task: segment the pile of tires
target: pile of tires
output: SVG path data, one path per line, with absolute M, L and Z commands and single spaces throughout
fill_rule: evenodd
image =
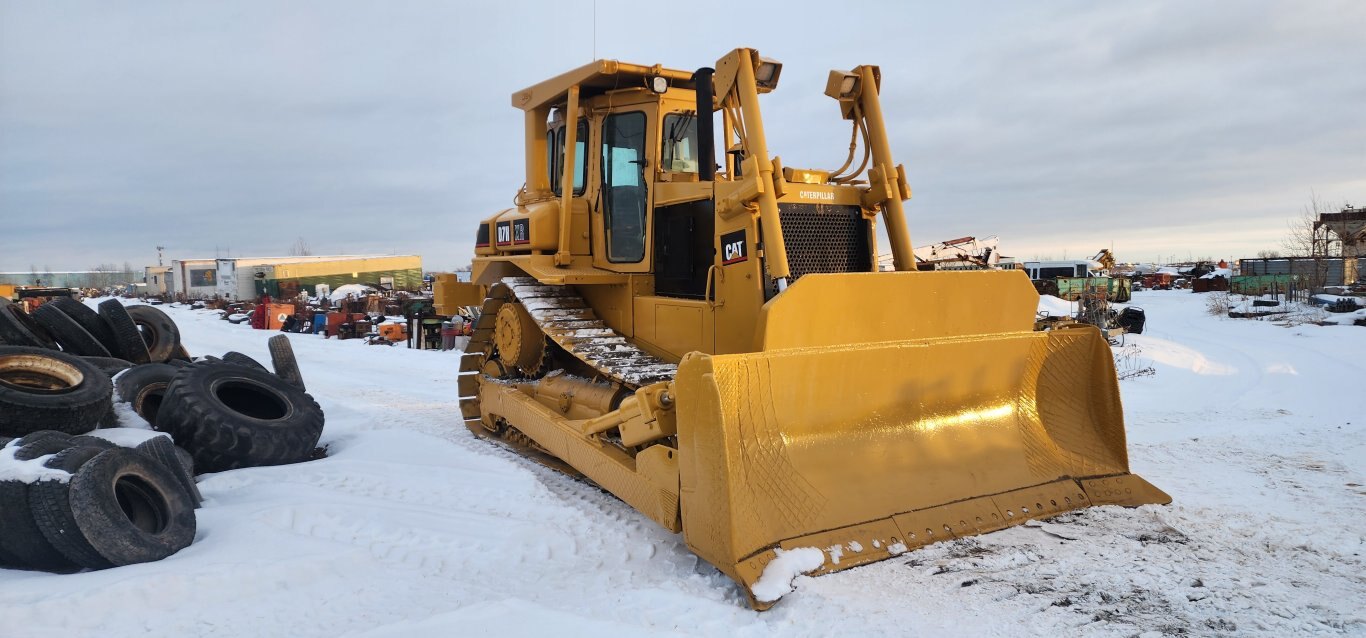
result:
M 181 344 L 179 331 L 173 320 L 160 309 L 147 305 L 124 306 L 117 298 L 101 302 L 96 310 L 72 298 L 56 297 L 36 308 L 30 317 L 19 305 L 0 299 L 0 345 L 38 347 L 62 351 L 72 355 L 103 359 L 106 366 L 129 365 L 176 360 L 188 361 L 189 357 Z
M 180 455 L 167 437 L 157 435 L 134 448 L 125 448 L 95 436 L 75 436 L 52 430 L 39 430 L 15 439 L 0 437 L 0 566 L 65 573 L 155 561 L 174 554 L 192 543 L 196 530 L 195 508 L 199 500 L 188 458 Z
M 54 299 L 30 314 L 0 298 L 0 566 L 66 572 L 159 560 L 191 544 L 195 534 L 194 510 L 202 500 L 195 481 L 196 473 L 299 462 L 313 459 L 325 420 L 318 403 L 307 393 L 288 337 L 279 334 L 268 341 L 273 371 L 240 352 L 191 360 L 180 342 L 180 332 L 171 317 L 151 306 L 123 306 L 119 300 L 103 301 L 96 311 L 73 299 Z M 89 432 L 119 425 L 114 401 L 124 402 L 164 436 L 155 436 L 134 449 L 120 447 Z
M 118 375 L 115 383 L 116 395 L 156 429 L 170 434 L 178 445 L 189 451 L 201 472 L 214 472 L 249 467 L 295 463 L 312 459 L 324 426 L 324 415 L 320 406 L 306 391 L 288 337 L 279 334 L 269 340 L 273 371 L 243 353 L 229 352 L 221 358 L 209 357 L 184 365 L 150 363 L 131 367 Z
M 124 306 L 117 298 L 100 303 L 97 311 L 71 298 L 54 298 L 28 315 L 17 305 L 0 300 L 0 345 L 0 364 L 0 436 L 19 436 L 38 430 L 53 430 L 70 434 L 86 433 L 98 426 L 117 426 L 110 399 L 126 402 L 156 430 L 169 433 L 177 445 L 189 451 L 202 472 L 301 462 L 312 458 L 324 425 L 323 411 L 306 390 L 288 337 L 280 334 L 268 341 L 274 373 L 247 355 L 235 352 L 191 360 L 181 342 L 180 330 L 166 313 L 149 305 Z

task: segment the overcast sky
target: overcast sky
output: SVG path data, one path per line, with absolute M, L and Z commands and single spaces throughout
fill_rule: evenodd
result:
M 1366 204 L 1366 5 L 1362 0 L 1281 2 L 782 3 L 597 1 L 595 50 L 593 3 L 325 2 L 89 2 L 0 0 L 0 272 L 37 266 L 75 270 L 106 262 L 155 264 L 157 244 L 172 258 L 281 255 L 301 236 L 315 254 L 378 252 L 419 253 L 430 270 L 468 263 L 476 221 L 508 206 L 522 180 L 522 114 L 510 106 L 510 93 L 599 57 L 690 69 L 708 66 L 735 46 L 751 46 L 785 63 L 780 88 L 763 102 L 770 147 L 788 166 L 835 167 L 843 161 L 848 133 L 833 101 L 821 94 L 828 69 L 879 63 L 894 155 L 905 165 L 915 195 L 907 208 L 915 244 L 968 235 L 1000 235 L 1003 253 L 1026 258 L 1087 256 L 1112 243 L 1120 260 L 1248 256 L 1279 247 L 1288 221 L 1316 194 L 1327 202 Z

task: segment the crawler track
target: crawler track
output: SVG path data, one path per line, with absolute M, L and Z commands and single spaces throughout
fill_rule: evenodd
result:
M 494 326 L 498 312 L 505 303 L 521 302 L 542 331 L 551 341 L 605 378 L 634 389 L 647 384 L 673 379 L 678 365 L 663 360 L 640 349 L 596 316 L 591 307 L 571 286 L 544 285 L 530 277 L 508 277 L 490 287 L 470 341 L 462 358 L 459 382 L 462 413 L 468 428 L 483 435 L 489 432 L 481 423 L 478 389 L 485 367 L 494 353 Z

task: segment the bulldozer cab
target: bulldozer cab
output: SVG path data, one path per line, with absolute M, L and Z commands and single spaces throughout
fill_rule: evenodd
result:
M 852 130 L 845 162 L 835 169 L 790 168 L 768 150 L 758 96 L 776 89 L 783 66 L 751 49 L 739 49 L 694 72 L 609 61 L 595 62 L 513 94 L 511 103 L 525 113 L 526 179 L 512 207 L 483 221 L 476 232 L 473 286 L 482 286 L 479 318 L 461 364 L 461 409 L 471 432 L 503 441 L 554 467 L 582 474 L 683 538 L 693 551 L 741 584 L 755 607 L 766 608 L 781 594 L 786 552 L 803 551 L 802 571 L 829 572 L 893 556 L 930 542 L 993 530 L 1093 504 L 1137 505 L 1171 500 L 1128 469 L 1122 412 L 1110 349 L 1095 328 L 1032 332 L 1038 296 L 1023 271 L 918 271 L 902 204 L 911 198 L 904 168 L 893 161 L 879 98 L 881 71 L 870 64 L 828 73 L 825 93 Z M 878 272 L 877 223 L 885 230 L 895 272 Z
M 692 72 L 599 61 L 517 93 L 512 101 L 527 112 L 527 180 L 518 204 L 481 230 L 483 254 L 533 258 L 553 249 L 553 264 L 561 272 L 520 270 L 547 282 L 560 281 L 580 263 L 594 274 L 579 281 L 630 287 L 617 293 L 618 311 L 605 319 L 612 327 L 634 337 L 652 353 L 676 361 L 689 352 L 724 353 L 753 351 L 757 334 L 755 320 L 764 303 L 806 274 L 876 272 L 876 216 L 884 212 L 899 270 L 912 270 L 915 262 L 901 216 L 901 201 L 909 197 L 902 167 L 891 165 L 878 111 L 859 104 L 875 104 L 880 73 L 875 66 L 832 73 L 829 93 L 864 144 L 863 160 L 855 165 L 852 144 L 846 165 L 834 171 L 783 167 L 779 158 L 769 158 L 757 96 L 776 89 L 782 65 L 741 48 L 711 67 Z M 488 284 L 509 273 L 493 267 L 480 283 Z M 560 241 L 543 240 L 558 232 Z

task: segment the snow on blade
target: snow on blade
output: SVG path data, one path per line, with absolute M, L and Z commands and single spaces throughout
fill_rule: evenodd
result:
M 775 549 L 776 557 L 766 565 L 760 577 L 750 589 L 759 602 L 773 602 L 792 591 L 792 582 L 797 576 L 820 568 L 825 562 L 824 554 L 819 548 L 806 547 L 789 550 Z

